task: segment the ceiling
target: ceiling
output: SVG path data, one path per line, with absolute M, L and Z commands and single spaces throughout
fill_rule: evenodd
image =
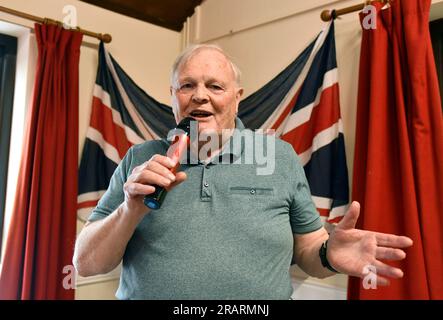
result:
M 186 19 L 194 13 L 194 8 L 202 3 L 205 0 L 80 0 L 82 1 L 91 4 L 128 16 L 175 31 L 181 31 L 181 30 Z

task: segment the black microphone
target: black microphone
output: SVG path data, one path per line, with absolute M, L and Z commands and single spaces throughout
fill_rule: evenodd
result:
M 182 120 L 172 132 L 172 136 L 171 134 L 168 135 L 168 139 L 173 138 L 173 142 L 169 148 L 166 155 L 174 161 L 176 161 L 176 165 L 170 170 L 174 175 L 180 165 L 180 161 L 184 153 L 187 149 L 189 145 L 190 141 L 190 127 L 191 121 L 195 121 L 192 117 L 187 117 Z M 155 189 L 154 193 L 144 196 L 144 203 L 149 209 L 156 210 L 160 208 L 162 204 L 167 193 L 167 190 L 163 187 L 154 185 Z

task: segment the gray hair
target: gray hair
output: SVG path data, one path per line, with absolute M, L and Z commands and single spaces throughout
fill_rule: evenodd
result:
M 233 62 L 230 56 L 224 52 L 220 46 L 212 44 L 195 44 L 187 47 L 176 59 L 173 65 L 171 75 L 171 86 L 174 88 L 178 81 L 178 72 L 181 67 L 191 58 L 199 51 L 206 49 L 209 50 L 215 50 L 219 52 L 224 55 L 227 60 L 230 64 L 234 74 L 237 85 L 240 85 L 241 76 L 241 72 L 237 65 Z

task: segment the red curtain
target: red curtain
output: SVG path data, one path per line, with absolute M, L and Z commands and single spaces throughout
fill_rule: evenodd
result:
M 70 268 L 63 270 L 65 266 L 72 265 L 73 248 L 76 234 L 76 209 L 78 154 L 78 105 L 79 59 L 82 34 L 64 29 L 56 26 L 35 24 L 35 31 L 38 47 L 38 61 L 34 91 L 33 103 L 28 115 L 25 142 L 14 207 L 0 279 L 0 299 L 74 299 L 74 290 L 69 288 L 70 281 L 65 281 L 65 289 L 62 280 L 69 275 Z
M 392 281 L 390 286 L 364 290 L 361 279 L 350 278 L 348 295 L 349 299 L 443 299 L 443 124 L 436 70 L 429 32 L 429 22 L 430 0 L 393 0 L 390 8 L 382 10 L 381 5 L 377 5 L 377 26 L 375 30 L 363 28 L 359 81 L 359 89 L 353 183 L 353 198 L 361 203 L 361 214 L 358 227 L 368 230 L 406 235 L 413 239 L 414 246 L 406 250 L 407 256 L 402 262 L 394 264 L 404 269 L 405 275 L 403 279 Z

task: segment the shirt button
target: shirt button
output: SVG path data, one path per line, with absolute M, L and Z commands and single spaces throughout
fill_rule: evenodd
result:
M 210 186 L 209 185 L 206 181 L 204 184 L 204 188 L 205 186 L 206 188 Z
M 256 192 L 255 189 L 251 189 L 250 192 L 253 196 Z

